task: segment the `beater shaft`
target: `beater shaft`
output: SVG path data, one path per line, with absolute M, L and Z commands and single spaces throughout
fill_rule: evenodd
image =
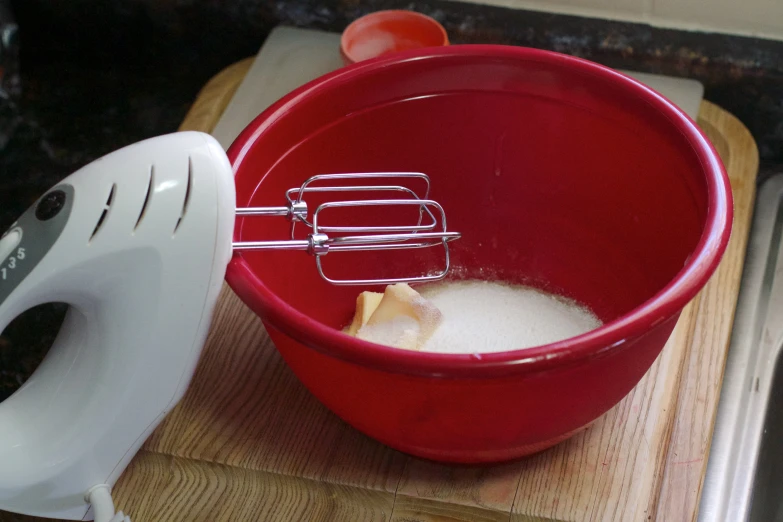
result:
M 366 174 L 340 174 L 312 176 L 298 188 L 287 189 L 285 196 L 288 204 L 283 206 L 237 208 L 236 213 L 237 217 L 266 216 L 286 217 L 291 223 L 291 240 L 240 241 L 233 243 L 233 250 L 294 250 L 305 251 L 316 257 L 316 264 L 320 275 L 328 282 L 339 285 L 362 284 L 389 284 L 401 282 L 432 281 L 442 279 L 450 269 L 448 243 L 461 237 L 460 233 L 447 231 L 445 212 L 439 203 L 429 198 L 430 180 L 424 173 L 370 173 Z M 424 248 L 442 245 L 444 249 L 445 268 L 434 274 L 403 278 L 337 280 L 330 278 L 323 272 L 321 257 L 330 252 L 376 250 L 395 250 Z M 325 210 L 331 208 L 354 208 L 361 212 L 364 207 L 380 207 L 408 206 L 418 207 L 418 219 L 415 224 L 352 226 L 319 225 L 319 215 Z M 310 217 L 307 203 L 303 200 L 306 193 L 364 193 L 369 191 L 391 193 L 402 195 L 401 199 L 373 199 L 330 201 L 321 203 Z M 386 184 L 372 185 L 338 185 L 318 186 L 321 181 L 383 179 L 384 178 L 421 180 L 425 186 L 423 197 L 410 187 Z M 295 239 L 295 226 L 301 222 L 312 231 L 304 239 Z M 342 234 L 331 238 L 327 233 Z M 425 214 L 428 220 L 422 223 Z

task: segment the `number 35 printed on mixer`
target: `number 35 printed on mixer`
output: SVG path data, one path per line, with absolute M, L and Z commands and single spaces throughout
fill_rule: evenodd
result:
M 6 264 L 3 268 L 0 268 L 0 279 L 5 280 L 7 279 L 9 270 L 14 270 L 17 265 L 17 261 L 21 261 L 25 259 L 25 248 L 21 247 L 17 249 L 15 257 L 14 254 L 8 258 Z

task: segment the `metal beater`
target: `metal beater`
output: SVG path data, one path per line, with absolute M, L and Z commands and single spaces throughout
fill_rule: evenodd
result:
M 287 190 L 285 196 L 287 202 L 285 206 L 236 208 L 236 216 L 271 216 L 286 217 L 291 223 L 291 239 L 284 240 L 233 242 L 233 250 L 302 250 L 314 256 L 319 274 L 324 280 L 336 285 L 352 285 L 387 284 L 436 281 L 444 278 L 450 269 L 449 247 L 448 243 L 461 237 L 461 233 L 448 231 L 445 211 L 439 203 L 430 199 L 430 179 L 426 174 L 410 172 L 380 172 L 374 173 L 326 174 L 310 177 L 299 187 Z M 330 252 L 372 250 L 394 250 L 438 247 L 443 247 L 445 264 L 439 271 L 425 275 L 399 278 L 349 279 L 334 279 L 324 273 L 322 257 Z M 319 225 L 319 214 L 330 208 L 380 207 L 418 206 L 418 219 L 415 224 L 387 226 L 341 226 Z M 403 198 L 393 198 L 329 201 L 318 205 L 312 216 L 304 195 L 316 193 L 372 192 L 401 194 Z M 295 239 L 296 223 L 302 223 L 311 230 L 306 239 Z M 419 180 L 424 187 L 423 195 L 401 182 Z M 368 181 L 375 182 L 384 178 L 400 184 L 360 184 Z M 351 185 L 338 185 L 328 184 L 338 180 L 347 180 Z M 342 234 L 334 237 L 328 234 Z

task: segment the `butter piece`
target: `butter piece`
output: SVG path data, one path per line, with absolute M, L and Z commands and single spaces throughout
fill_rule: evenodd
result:
M 377 308 L 383 298 L 384 294 L 376 292 L 363 291 L 357 298 L 356 305 L 356 311 L 352 323 L 343 331 L 350 335 L 355 336 L 359 329 L 366 324 L 373 313 Z
M 429 339 L 442 321 L 442 314 L 434 305 L 405 283 L 387 286 L 382 298 L 374 311 L 364 325 L 357 330 L 356 337 L 368 341 L 404 349 L 415 350 L 420 350 Z
M 418 341 L 421 328 L 417 320 L 406 315 L 400 315 L 392 318 L 391 320 L 374 324 L 367 324 L 361 327 L 357 333 L 357 337 L 370 342 L 402 349 L 413 350 L 418 350 Z

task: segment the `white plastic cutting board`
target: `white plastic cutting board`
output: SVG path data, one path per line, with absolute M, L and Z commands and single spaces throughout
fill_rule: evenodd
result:
M 231 100 L 212 134 L 226 150 L 239 133 L 260 113 L 287 93 L 309 81 L 343 66 L 339 51 L 340 34 L 322 31 L 280 26 L 272 31 L 263 44 L 250 69 Z M 696 119 L 703 94 L 703 85 L 698 81 L 622 70 L 622 72 L 631 76 L 659 92 L 687 113 L 691 118 Z

